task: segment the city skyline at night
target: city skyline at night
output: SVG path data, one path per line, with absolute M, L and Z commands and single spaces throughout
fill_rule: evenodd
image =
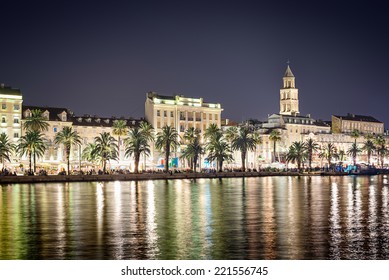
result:
M 144 97 L 146 92 L 153 91 L 163 95 L 182 94 L 186 96 L 202 97 L 210 102 L 221 103 L 224 109 L 222 117 L 240 121 L 250 118 L 265 120 L 269 114 L 278 112 L 280 78 L 283 74 L 288 60 L 298 80 L 296 85 L 299 89 L 301 114 L 311 113 L 316 119 L 330 120 L 332 114 L 343 115 L 350 113 L 373 116 L 385 123 L 389 123 L 389 117 L 386 113 L 386 68 L 388 57 L 384 42 L 384 13 L 380 2 L 374 1 L 367 5 L 363 2 L 333 1 L 318 4 L 306 1 L 269 3 L 263 4 L 256 1 L 239 1 L 185 2 L 171 1 L 164 3 L 149 1 L 136 2 L 130 1 L 84 1 L 80 2 L 58 1 L 54 3 L 43 1 L 15 1 L 4 4 L 4 15 L 1 20 L 4 43 L 1 47 L 0 57 L 2 64 L 0 71 L 0 82 L 22 90 L 25 104 L 32 105 L 69 108 L 78 114 L 140 118 L 144 116 Z

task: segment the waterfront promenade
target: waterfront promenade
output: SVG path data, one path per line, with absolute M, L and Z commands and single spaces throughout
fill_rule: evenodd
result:
M 179 173 L 141 173 L 137 174 L 133 173 L 129 174 L 118 174 L 96 175 L 57 175 L 35 176 L 0 176 L 0 184 L 19 183 L 57 182 L 78 182 L 101 181 L 126 181 L 155 180 L 184 179 L 211 178 L 217 178 L 254 177 L 277 176 L 310 176 L 333 175 L 339 176 L 348 175 L 347 173 L 331 172 L 307 172 L 301 173 L 294 171 L 280 172 L 263 171 L 259 172 L 226 172 L 206 173 L 202 172 L 194 173 L 185 172 Z

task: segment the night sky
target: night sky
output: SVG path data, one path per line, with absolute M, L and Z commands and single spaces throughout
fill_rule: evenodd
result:
M 279 91 L 288 60 L 296 79 L 296 85 L 299 90 L 301 114 L 310 114 L 317 119 L 330 120 L 332 114 L 344 115 L 348 113 L 371 115 L 384 122 L 389 128 L 388 97 L 389 48 L 387 42 L 389 24 L 384 1 L 199 1 L 25 1 L 11 0 L 0 3 L 0 82 L 22 90 L 25 105 L 65 107 L 80 115 L 87 114 L 104 116 L 143 117 L 146 92 L 153 91 L 163 95 L 182 94 L 189 97 L 203 97 L 205 101 L 221 103 L 224 110 L 221 117 L 239 121 L 250 118 L 265 120 L 268 114 L 279 112 Z

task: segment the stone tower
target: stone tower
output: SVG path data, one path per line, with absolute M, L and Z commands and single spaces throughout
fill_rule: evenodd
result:
M 295 86 L 295 78 L 290 68 L 289 63 L 283 78 L 283 88 L 280 89 L 280 114 L 285 115 L 297 115 L 300 113 L 299 110 L 298 89 Z

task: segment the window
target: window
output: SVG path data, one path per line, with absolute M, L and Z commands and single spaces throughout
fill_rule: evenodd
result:
M 212 120 L 212 114 L 209 114 L 209 120 Z
M 219 115 L 215 114 L 215 118 L 213 118 L 217 121 L 218 120 L 218 116 Z
M 3 110 L 7 108 L 7 106 L 4 102 L 2 105 L 2 108 Z
M 14 104 L 14 110 L 18 111 L 20 109 L 20 105 L 18 104 Z
M 19 133 L 18 132 L 14 132 L 14 138 L 19 138 Z
M 2 123 L 6 123 L 6 118 L 4 117 L 2 117 Z
M 167 111 L 164 111 L 164 117 L 167 117 Z
M 14 124 L 19 124 L 19 119 L 18 118 L 14 118 Z
M 157 110 L 157 116 L 160 116 L 160 110 Z
M 170 113 L 170 117 L 174 117 L 174 114 L 172 110 Z
M 54 133 L 57 133 L 58 129 L 59 128 L 55 127 L 53 129 Z

